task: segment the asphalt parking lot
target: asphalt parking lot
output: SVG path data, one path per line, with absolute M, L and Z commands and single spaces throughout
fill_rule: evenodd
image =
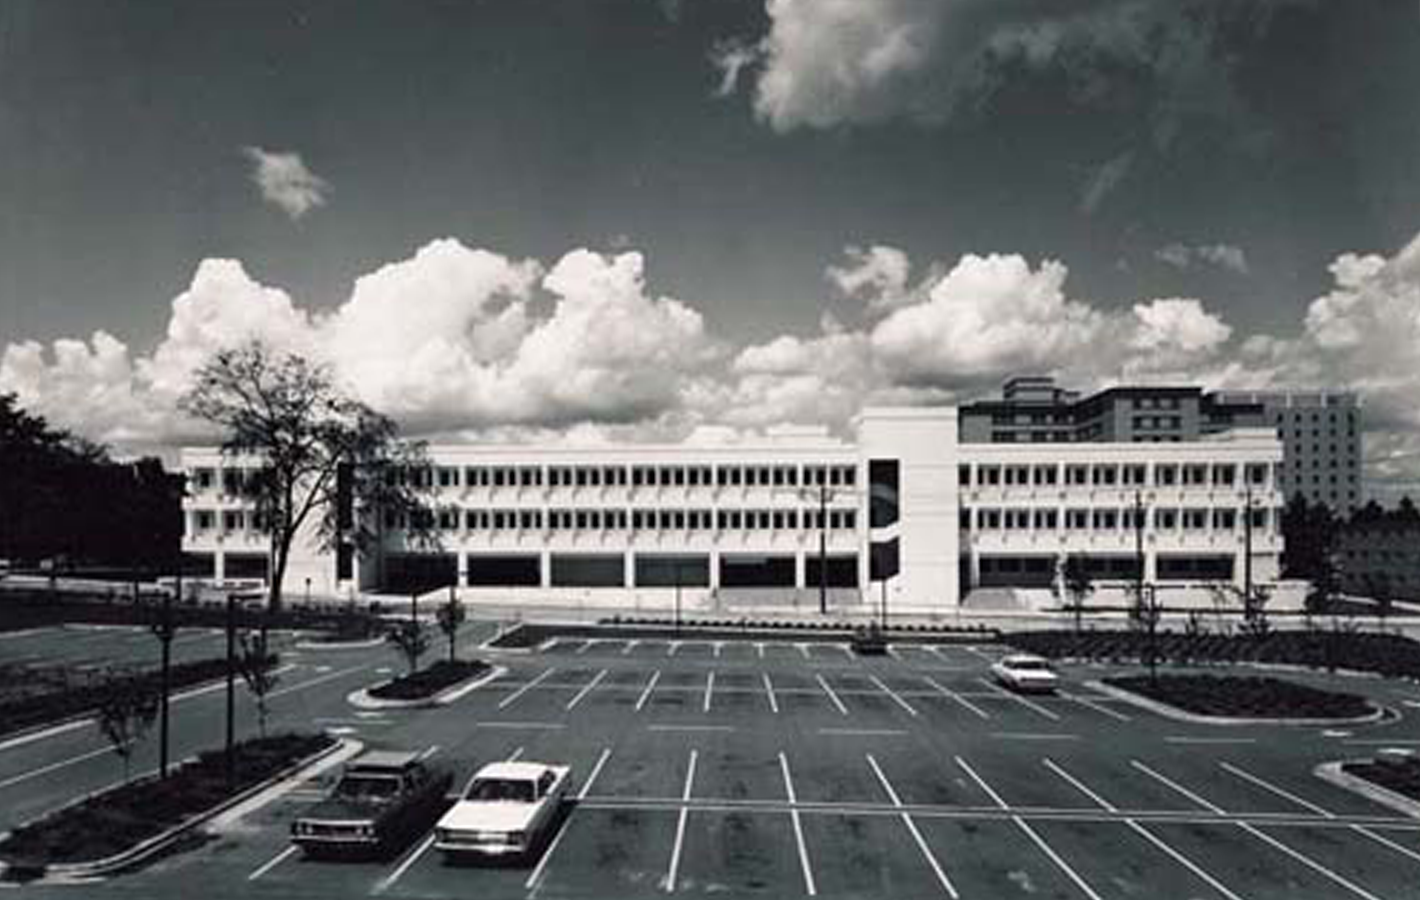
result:
M 1408 714 L 1389 724 L 1343 729 L 1189 725 L 1157 717 L 1087 687 L 1097 669 L 1067 669 L 1064 689 L 1054 696 L 1021 697 L 998 689 L 986 675 L 997 647 L 896 645 L 888 658 L 860 659 L 832 643 L 585 640 L 572 637 L 531 653 L 503 655 L 506 674 L 442 710 L 357 711 L 343 699 L 394 661 L 386 650 L 295 654 L 294 685 L 323 676 L 303 667 L 326 666 L 328 680 L 289 695 L 277 718 L 318 724 L 375 747 L 417 750 L 464 778 L 486 761 L 515 758 L 572 764 L 575 803 L 541 857 L 525 868 L 446 866 L 424 836 L 386 862 L 344 863 L 304 861 L 287 843 L 288 823 L 320 795 L 321 784 L 303 785 L 188 850 L 131 875 L 84 887 L 85 892 L 169 896 L 251 897 L 649 897 L 670 894 L 855 897 L 1068 898 L 1420 897 L 1420 823 L 1321 781 L 1311 771 L 1320 762 L 1369 754 L 1378 746 L 1420 746 L 1420 732 Z M 1400 683 L 1306 675 L 1306 680 L 1362 691 L 1405 714 L 1420 700 L 1420 688 Z M 0 803 L 7 798 L 12 753 L 0 749 Z M 74 887 L 27 887 L 27 893 L 73 893 Z M 476 625 L 463 638 L 469 647 L 487 634 Z

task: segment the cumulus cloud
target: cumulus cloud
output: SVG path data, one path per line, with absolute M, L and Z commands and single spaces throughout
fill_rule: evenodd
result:
M 915 296 L 909 284 L 911 268 L 907 254 L 898 248 L 884 245 L 873 245 L 865 249 L 851 245 L 845 248 L 846 264 L 829 266 L 825 271 L 826 278 L 845 296 L 866 301 L 871 310 L 889 309 L 911 302 Z
M 324 205 L 330 187 L 328 183 L 311 171 L 298 153 L 269 151 L 257 146 L 248 146 L 241 149 L 252 165 L 251 180 L 258 186 L 264 199 L 279 208 L 295 221 L 315 208 Z
M 1197 262 L 1218 267 L 1242 275 L 1247 275 L 1250 271 L 1249 264 L 1245 253 L 1241 248 L 1224 243 L 1191 245 L 1174 242 L 1157 249 L 1154 254 L 1155 258 L 1178 269 L 1188 269 Z
M 642 254 L 573 250 L 547 265 L 444 239 L 357 278 L 345 301 L 325 314 L 309 314 L 280 289 L 262 283 L 235 260 L 204 260 L 172 303 L 168 329 L 151 352 L 136 352 L 105 331 L 80 340 L 10 342 L 0 353 L 0 391 L 18 393 L 21 404 L 86 437 L 128 448 L 146 448 L 202 435 L 175 410 L 195 371 L 216 349 L 253 337 L 328 363 L 352 390 L 417 433 L 494 440 L 676 439 L 690 433 L 741 435 L 781 422 L 829 424 L 844 432 L 865 403 L 957 403 L 994 391 L 1004 377 L 1022 372 L 1047 372 L 1085 390 L 1126 382 L 1203 384 L 1211 388 L 1352 387 L 1365 399 L 1375 478 L 1398 479 L 1420 471 L 1420 242 L 1420 235 L 1396 254 L 1344 253 L 1331 263 L 1332 287 L 1309 304 L 1304 320 L 1271 334 L 1242 334 L 1196 297 L 1149 298 L 1121 306 L 1096 303 L 1071 292 L 1066 264 L 1009 254 L 967 254 L 954 262 L 927 260 L 914 284 L 912 260 L 885 244 L 854 250 L 827 271 L 833 287 L 863 303 L 861 322 L 846 325 L 826 315 L 811 333 L 774 335 L 736 347 L 715 336 L 692 304 L 651 290 Z
M 1241 6 L 1220 0 L 1097 0 L 1069 4 L 1040 0 L 766 0 L 769 32 L 739 46 L 753 51 L 736 55 L 735 74 L 751 62 L 758 72 L 752 96 L 755 113 L 776 130 L 868 124 L 898 118 L 936 125 L 989 94 L 1011 68 L 1048 70 L 1064 79 L 1080 102 L 1117 100 L 1111 77 L 1126 72 L 1149 89 L 1134 93 L 1152 98 L 1153 139 L 1162 147 L 1172 142 L 1181 122 L 1191 116 L 1233 117 L 1246 111 L 1231 80 L 1237 57 L 1228 42 L 1264 30 L 1275 8 L 1301 0 L 1273 0 Z

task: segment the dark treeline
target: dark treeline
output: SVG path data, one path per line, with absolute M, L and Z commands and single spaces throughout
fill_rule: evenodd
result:
M 170 571 L 178 557 L 182 529 L 182 477 L 165 471 L 160 461 L 149 457 L 129 464 L 112 461 L 103 447 L 49 426 L 43 418 L 24 412 L 14 395 L 0 395 L 0 559 L 9 559 L 14 567 L 31 567 L 52 558 L 60 568 L 115 567 Z

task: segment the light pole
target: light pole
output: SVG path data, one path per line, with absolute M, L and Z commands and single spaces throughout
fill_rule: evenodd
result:
M 682 595 L 681 560 L 677 558 L 673 562 L 675 595 L 674 593 L 674 604 L 675 630 L 678 638 L 681 633 L 681 608 Z

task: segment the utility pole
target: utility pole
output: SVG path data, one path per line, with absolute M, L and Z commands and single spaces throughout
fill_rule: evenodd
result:
M 227 665 L 226 688 L 226 712 L 225 771 L 228 790 L 234 790 L 236 778 L 235 763 L 235 680 L 236 670 L 235 647 L 236 623 L 236 594 L 230 591 L 227 595 L 226 622 L 226 647 Z
M 165 590 L 162 597 L 159 617 L 150 627 L 160 642 L 161 653 L 160 670 L 160 753 L 159 770 L 160 778 L 164 779 L 168 776 L 169 762 L 169 706 L 171 645 L 176 633 L 172 612 L 172 598 Z M 181 558 L 179 558 L 175 586 L 176 591 L 181 592 Z
M 826 482 L 827 472 L 825 468 L 819 487 L 819 573 L 819 589 L 820 615 L 827 615 L 827 596 L 826 591 L 827 583 L 826 560 L 827 532 L 827 508 L 828 492 Z
M 1141 616 L 1148 614 L 1144 606 L 1145 596 L 1144 516 L 1141 490 L 1135 491 L 1134 517 L 1136 552 L 1136 595 Z
M 1250 620 L 1253 600 L 1252 553 L 1252 538 L 1253 524 L 1252 511 L 1253 505 L 1251 485 L 1247 485 L 1245 491 L 1244 530 L 1244 607 Z
M 678 638 L 681 633 L 681 607 L 682 589 L 681 560 L 675 559 L 673 563 L 674 572 L 675 598 L 674 610 L 675 612 L 675 631 Z

